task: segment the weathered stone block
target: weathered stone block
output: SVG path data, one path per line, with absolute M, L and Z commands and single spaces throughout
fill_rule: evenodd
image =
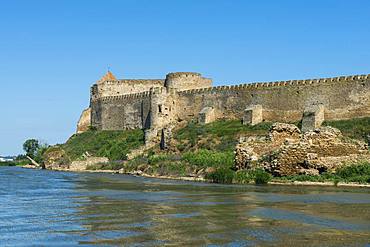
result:
M 206 124 L 214 121 L 215 119 L 215 115 L 214 108 L 212 107 L 204 107 L 199 114 L 198 122 L 202 124 Z
M 253 105 L 251 106 L 250 106 L 244 110 L 243 120 L 242 121 L 244 125 L 250 124 L 251 125 L 255 125 L 263 121 L 262 112 L 262 105 Z
M 325 109 L 323 105 L 311 105 L 313 106 L 306 107 L 303 114 L 302 125 L 302 132 L 306 132 L 320 127 L 324 120 L 324 113 Z

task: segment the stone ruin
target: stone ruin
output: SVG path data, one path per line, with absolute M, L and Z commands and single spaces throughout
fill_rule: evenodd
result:
M 368 145 L 364 142 L 347 138 L 343 136 L 339 130 L 331 127 L 323 127 L 307 131 L 302 133 L 297 126 L 291 124 L 275 123 L 270 130 L 268 136 L 264 137 L 253 137 L 241 138 L 239 143 L 236 147 L 235 154 L 235 170 L 262 168 L 275 176 L 281 176 L 305 174 L 308 175 L 317 175 L 326 172 L 334 172 L 337 168 L 347 164 L 365 160 L 370 161 L 370 153 L 368 149 Z

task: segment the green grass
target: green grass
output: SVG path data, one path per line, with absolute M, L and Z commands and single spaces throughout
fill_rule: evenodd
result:
M 233 177 L 234 179 L 235 172 L 229 168 L 223 167 L 221 168 L 219 168 L 212 172 L 206 174 L 205 177 L 206 179 L 210 180 L 215 183 L 218 183 L 229 184 L 233 182 Z
M 81 157 L 86 151 L 94 156 L 106 157 L 113 161 L 116 160 L 124 160 L 127 158 L 127 154 L 132 150 L 144 144 L 144 135 L 142 130 L 109 131 L 95 131 L 91 130 L 80 134 L 73 135 L 65 144 L 64 143 L 61 147 L 66 153 L 71 160 L 75 160 Z
M 325 126 L 331 126 L 340 130 L 343 134 L 343 135 L 348 137 L 357 139 L 361 139 L 367 142 L 367 135 L 370 135 L 370 117 L 366 117 L 368 118 L 359 118 L 347 120 L 330 121 L 326 121 L 322 124 Z
M 337 170 L 336 173 L 337 178 L 341 179 L 347 182 L 349 182 L 370 183 L 370 163 L 369 161 L 365 161 L 349 166 L 343 167 Z
M 234 153 L 231 151 L 211 151 L 206 149 L 202 149 L 195 152 L 187 152 L 182 155 L 182 160 L 186 161 L 190 164 L 196 166 L 204 168 L 207 167 L 225 167 L 230 168 L 233 166 L 234 160 Z
M 173 134 L 178 143 L 177 147 L 180 151 L 189 150 L 195 150 L 201 148 L 222 151 L 227 151 L 234 150 L 238 140 L 237 137 L 240 135 L 266 135 L 271 126 L 271 123 L 263 123 L 253 126 L 247 125 L 243 125 L 240 120 L 223 120 L 203 125 L 197 124 L 193 122 L 188 123 L 186 127 L 180 129 Z

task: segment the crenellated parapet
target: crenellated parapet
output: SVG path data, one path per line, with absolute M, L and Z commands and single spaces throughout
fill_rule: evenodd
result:
M 221 86 L 201 88 L 196 89 L 184 90 L 179 90 L 179 95 L 183 95 L 203 93 L 208 93 L 224 91 L 234 91 L 255 89 L 262 88 L 278 87 L 301 86 L 305 86 L 329 83 L 353 82 L 358 81 L 370 80 L 370 74 L 365 75 L 360 75 L 344 76 L 328 78 L 313 79 L 297 80 L 277 81 L 273 82 L 266 82 L 246 83 L 235 85 Z
M 98 102 L 96 101 L 104 102 L 108 102 L 121 101 L 133 99 L 144 98 L 149 97 L 151 93 L 150 91 L 146 91 L 144 92 L 136 93 L 132 94 L 128 94 L 112 96 L 108 96 L 96 98 L 92 99 L 91 102 Z
M 201 76 L 201 74 L 200 73 L 192 72 L 175 72 L 171 73 L 168 73 L 166 77 L 167 79 L 180 78 L 200 78 Z

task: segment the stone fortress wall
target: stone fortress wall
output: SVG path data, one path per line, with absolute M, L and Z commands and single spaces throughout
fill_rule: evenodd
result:
M 168 74 L 165 80 L 118 80 L 109 72 L 102 79 L 92 86 L 90 104 L 90 125 L 102 130 L 116 130 L 142 128 L 146 130 L 146 141 L 149 146 L 170 137 L 172 128 L 176 127 L 178 122 L 196 119 L 201 122 L 209 122 L 219 119 L 239 119 L 247 124 L 254 124 L 264 121 L 295 122 L 303 119 L 304 127 L 308 129 L 319 126 L 324 119 L 331 120 L 345 119 L 370 116 L 370 75 L 343 76 L 332 78 L 286 81 L 263 83 L 248 83 L 237 85 L 212 87 L 212 80 L 202 77 L 200 73 L 181 72 Z M 79 128 L 87 128 L 79 123 Z M 86 118 L 83 125 L 86 125 Z
M 305 110 L 313 106 L 324 106 L 325 118 L 329 120 L 346 119 L 359 117 L 370 116 L 370 75 L 363 75 L 359 76 L 353 76 L 307 80 L 300 80 L 276 82 L 264 83 L 243 84 L 231 86 L 223 86 L 182 91 L 178 92 L 180 109 L 178 114 L 180 118 L 187 119 L 190 117 L 197 117 L 198 113 L 205 107 L 214 107 L 216 118 L 235 119 L 242 119 L 245 109 L 249 106 L 254 106 L 258 105 L 262 106 L 262 120 L 267 121 L 295 122 L 301 120 Z

